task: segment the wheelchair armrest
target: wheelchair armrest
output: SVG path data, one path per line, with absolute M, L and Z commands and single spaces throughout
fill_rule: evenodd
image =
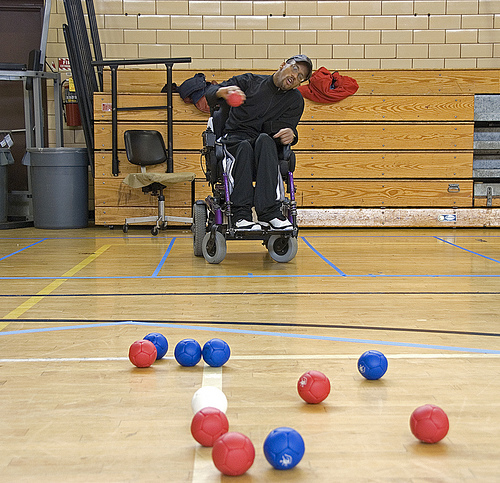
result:
M 217 141 L 217 136 L 211 128 L 209 127 L 202 133 L 203 143 L 203 148 L 201 152 L 205 159 L 205 163 L 206 169 L 205 173 L 207 181 L 212 185 L 213 185 L 220 179 L 221 173 L 220 161 L 224 158 L 224 149 L 222 144 Z
M 291 148 L 290 144 L 286 145 L 282 145 L 278 147 L 278 155 L 280 163 L 280 169 L 282 176 L 286 176 L 289 171 L 294 172 L 296 164 L 296 158 L 295 154 Z

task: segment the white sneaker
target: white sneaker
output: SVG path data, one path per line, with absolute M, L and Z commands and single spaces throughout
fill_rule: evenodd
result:
M 248 220 L 243 219 L 239 219 L 235 224 L 235 227 L 238 229 L 255 231 L 257 230 L 261 230 L 261 226 L 260 225 Z
M 263 222 L 259 221 L 260 224 L 264 226 L 271 226 L 271 228 L 285 230 L 292 230 L 293 226 L 288 219 L 284 218 L 285 219 L 281 219 L 276 217 L 277 218 L 274 218 L 268 222 Z

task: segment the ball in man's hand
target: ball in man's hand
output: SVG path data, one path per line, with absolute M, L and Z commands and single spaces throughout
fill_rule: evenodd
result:
M 243 98 L 238 92 L 234 91 L 227 96 L 226 102 L 231 106 L 236 107 L 240 106 L 243 102 Z

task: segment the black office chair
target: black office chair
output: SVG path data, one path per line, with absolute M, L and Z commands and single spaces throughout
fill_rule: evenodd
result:
M 126 218 L 123 227 L 123 232 L 127 233 L 129 224 L 142 224 L 154 221 L 155 225 L 151 230 L 152 235 L 156 236 L 160 229 L 165 229 L 168 222 L 192 223 L 192 218 L 171 216 L 165 216 L 165 199 L 162 191 L 169 186 L 182 182 L 193 181 L 196 173 L 187 172 L 171 173 L 155 173 L 146 171 L 146 166 L 157 165 L 166 162 L 167 156 L 163 138 L 160 132 L 153 130 L 127 130 L 124 134 L 126 153 L 129 163 L 141 166 L 141 172 L 128 174 L 122 182 L 133 188 L 142 188 L 143 193 L 149 193 L 158 198 L 158 216 Z

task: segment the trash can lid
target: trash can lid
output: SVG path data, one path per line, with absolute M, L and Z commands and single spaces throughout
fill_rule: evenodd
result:
M 23 165 L 32 166 L 57 166 L 64 167 L 87 166 L 88 164 L 87 150 L 83 148 L 57 147 L 51 148 L 28 148 L 22 162 Z

